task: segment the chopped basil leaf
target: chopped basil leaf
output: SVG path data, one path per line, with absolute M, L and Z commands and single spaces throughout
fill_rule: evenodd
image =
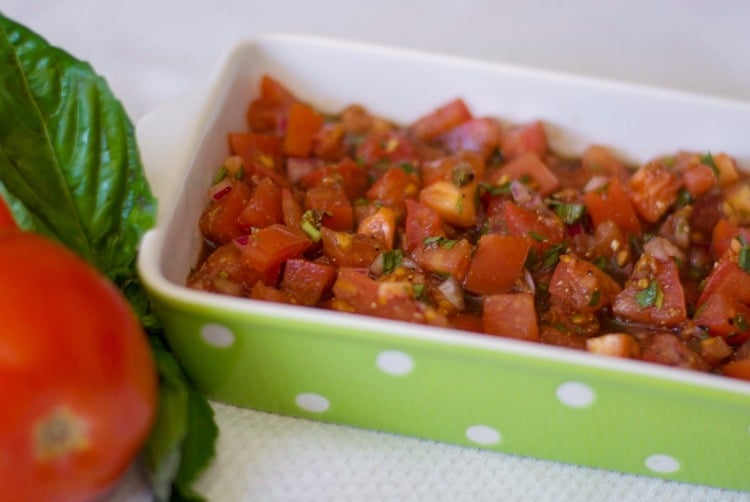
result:
M 748 328 L 748 322 L 744 315 L 742 313 L 738 313 L 735 317 L 735 322 L 738 328 L 742 331 L 746 331 Z
M 417 169 L 412 164 L 405 162 L 402 163 L 398 165 L 398 166 L 408 174 L 412 174 L 417 172 Z
M 567 243 L 560 243 L 551 247 L 545 251 L 542 257 L 542 263 L 545 268 L 552 268 L 557 265 L 560 255 L 564 253 L 567 249 Z
M 510 182 L 507 182 L 500 185 L 495 185 L 485 182 L 481 182 L 479 186 L 492 196 L 501 195 L 511 195 Z
M 700 160 L 701 163 L 710 167 L 717 178 L 719 177 L 719 170 L 715 163 L 715 162 L 711 153 L 708 152 L 702 156 Z
M 738 266 L 746 272 L 750 273 L 750 246 L 744 245 L 740 250 L 738 256 Z
M 688 191 L 684 188 L 680 188 L 677 194 L 677 199 L 676 203 L 678 207 L 681 207 L 692 203 L 692 197 Z
M 597 289 L 592 293 L 592 294 L 588 304 L 588 306 L 592 307 L 597 305 L 600 303 L 601 297 L 601 291 Z
M 423 243 L 425 248 L 436 245 L 442 247 L 446 249 L 450 249 L 456 245 L 457 241 L 455 240 L 448 239 L 442 236 L 434 236 L 423 239 Z
M 607 266 L 608 261 L 606 257 L 604 256 L 599 256 L 592 261 L 592 264 L 601 270 L 605 270 Z
M 414 284 L 413 287 L 413 297 L 416 299 L 420 299 L 424 293 L 425 285 L 423 284 Z
M 656 306 L 657 308 L 661 307 L 663 300 L 663 293 L 657 282 L 655 280 L 651 280 L 646 288 L 635 293 L 635 299 L 640 306 L 644 308 Z
M 393 272 L 402 262 L 403 255 L 401 250 L 391 250 L 383 253 L 383 273 L 386 274 Z
M 555 212 L 560 219 L 566 224 L 571 225 L 575 223 L 581 219 L 585 213 L 585 206 L 581 204 L 561 203 L 554 202 Z
M 227 175 L 228 173 L 228 169 L 224 166 L 222 165 L 214 177 L 212 181 L 212 184 L 216 184 L 223 180 Z
M 528 231 L 527 234 L 533 239 L 538 242 L 543 242 L 548 241 L 546 237 L 534 231 Z
M 458 162 L 452 171 L 452 181 L 455 186 L 460 188 L 469 184 L 474 180 L 474 174 L 470 165 L 464 162 Z

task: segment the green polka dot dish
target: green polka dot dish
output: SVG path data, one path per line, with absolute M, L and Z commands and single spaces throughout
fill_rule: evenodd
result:
M 413 436 L 477 448 L 692 483 L 750 491 L 750 384 L 739 380 L 519 341 L 329 311 L 229 297 L 189 289 L 183 286 L 203 247 L 197 223 L 215 170 L 227 154 L 226 132 L 245 128 L 244 113 L 264 73 L 273 75 L 319 109 L 334 111 L 355 102 L 398 123 L 409 123 L 425 111 L 460 95 L 477 115 L 501 116 L 517 123 L 542 119 L 554 150 L 563 155 L 578 155 L 590 143 L 613 145 L 624 158 L 639 162 L 664 152 L 688 148 L 730 152 L 742 166 L 750 162 L 749 105 L 715 98 L 408 51 L 296 36 L 272 35 L 241 43 L 222 60 L 206 88 L 178 102 L 155 110 L 139 123 L 137 133 L 146 170 L 160 200 L 158 224 L 142 241 L 138 269 L 164 324 L 170 344 L 194 382 L 211 399 L 259 410 Z

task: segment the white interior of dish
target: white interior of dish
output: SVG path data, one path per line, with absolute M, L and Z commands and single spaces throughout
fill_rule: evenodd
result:
M 455 97 L 463 98 L 475 116 L 492 116 L 513 124 L 539 119 L 544 122 L 553 150 L 565 155 L 578 155 L 591 143 L 613 147 L 626 161 L 639 162 L 680 150 L 728 152 L 746 168 L 750 163 L 750 143 L 747 139 L 747 127 L 750 122 L 750 104 L 650 88 L 414 52 L 297 36 L 275 35 L 242 44 L 232 51 L 218 67 L 207 90 L 184 103 L 186 110 L 176 105 L 150 122 L 146 132 L 138 130 L 145 165 L 160 200 L 158 235 L 147 236 L 142 247 L 141 272 L 150 275 L 152 285 L 164 287 L 164 292 L 208 304 L 255 310 L 258 302 L 205 294 L 181 288 L 203 245 L 196 222 L 208 201 L 207 189 L 219 165 L 228 154 L 226 133 L 246 130 L 245 113 L 248 103 L 258 92 L 261 75 L 273 75 L 300 98 L 325 111 L 333 113 L 352 103 L 362 104 L 372 112 L 404 125 Z M 315 310 L 265 304 L 262 309 L 299 317 L 316 316 Z M 542 354 L 550 348 L 533 346 Z M 406 331 L 419 333 L 420 326 Z M 747 385 L 738 383 L 745 393 Z

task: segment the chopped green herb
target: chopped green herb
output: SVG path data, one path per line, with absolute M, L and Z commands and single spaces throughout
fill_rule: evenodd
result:
M 474 175 L 473 171 L 471 167 L 468 163 L 464 162 L 458 162 L 452 171 L 452 181 L 455 186 L 460 188 L 469 184 L 474 180 Z
M 717 178 L 719 177 L 719 170 L 715 163 L 715 162 L 711 153 L 708 152 L 702 156 L 700 160 L 701 163 L 710 167 Z
M 748 328 L 748 322 L 744 315 L 742 313 L 738 313 L 735 317 L 735 322 L 738 328 L 742 331 L 746 331 Z
M 604 256 L 600 256 L 592 260 L 592 264 L 601 270 L 606 270 L 608 262 L 607 258 Z
M 222 165 L 214 177 L 212 181 L 212 185 L 218 183 L 223 180 L 227 176 L 228 172 L 228 169 L 224 166 Z
M 585 213 L 585 206 L 581 204 L 559 203 L 553 203 L 556 215 L 566 224 L 571 225 L 579 221 Z
M 424 293 L 425 285 L 423 284 L 414 284 L 413 287 L 413 297 L 416 299 L 421 299 L 421 298 Z
M 592 294 L 588 304 L 589 308 L 595 306 L 599 304 L 601 299 L 601 291 L 597 288 Z
M 560 243 L 551 247 L 545 251 L 542 257 L 542 263 L 545 268 L 552 268 L 557 265 L 561 254 L 563 254 L 567 249 L 567 243 Z
M 442 247 L 446 249 L 451 249 L 456 245 L 457 241 L 441 236 L 434 236 L 423 239 L 423 243 L 425 248 L 433 246 L 438 246 Z
M 657 308 L 661 307 L 663 300 L 663 293 L 657 282 L 655 280 L 651 280 L 646 288 L 635 293 L 635 299 L 640 306 L 644 308 L 656 306 Z
M 681 207 L 689 204 L 693 201 L 692 197 L 688 191 L 684 188 L 680 188 L 677 194 L 677 199 L 676 203 L 678 207 Z
M 241 166 L 240 167 L 236 172 L 234 176 L 235 179 L 238 180 L 243 180 L 245 176 L 244 166 Z
M 543 242 L 548 241 L 546 237 L 534 231 L 528 231 L 527 234 L 533 239 L 538 242 Z
M 408 174 L 412 174 L 417 172 L 417 170 L 415 166 L 409 163 L 405 162 L 402 163 L 398 165 L 398 166 Z
M 481 182 L 479 186 L 492 196 L 501 195 L 511 195 L 510 182 L 507 182 L 500 185 L 495 185 L 485 182 Z
M 387 274 L 393 272 L 402 262 L 402 258 L 403 256 L 402 251 L 397 249 L 398 250 L 393 250 L 384 252 L 382 256 L 383 258 L 383 273 Z
M 740 249 L 738 256 L 738 266 L 746 272 L 750 273 L 750 246 L 744 245 Z
M 527 174 L 523 174 L 519 179 L 520 182 L 525 185 L 529 185 L 534 181 L 532 177 L 531 176 Z
M 301 228 L 313 242 L 319 242 L 321 238 L 320 228 L 322 224 L 322 218 L 323 214 L 319 211 L 309 210 L 303 214 L 301 222 Z

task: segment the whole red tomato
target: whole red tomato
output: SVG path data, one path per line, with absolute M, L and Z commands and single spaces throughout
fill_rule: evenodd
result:
M 111 487 L 130 465 L 147 435 L 155 413 L 156 373 L 149 346 L 140 325 L 120 292 L 95 270 L 64 247 L 39 235 L 12 230 L 0 230 L 0 499 L 32 501 L 76 501 L 90 499 Z

